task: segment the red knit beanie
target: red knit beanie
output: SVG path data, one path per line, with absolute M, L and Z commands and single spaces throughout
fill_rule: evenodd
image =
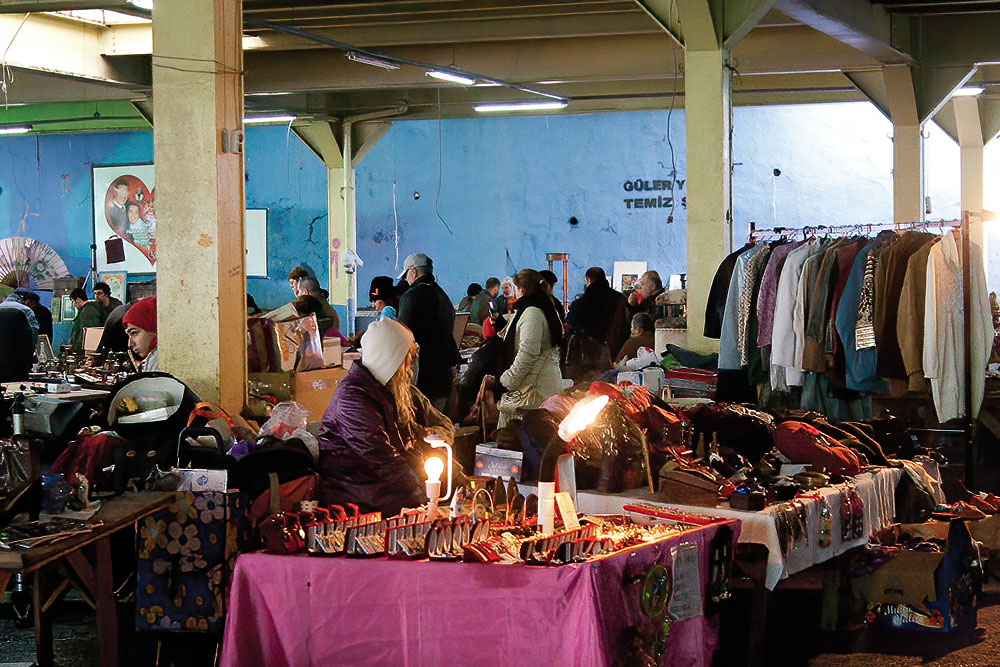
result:
M 129 308 L 122 321 L 123 326 L 133 325 L 147 332 L 156 333 L 157 329 L 156 297 L 147 297 L 138 301 Z M 154 337 L 152 345 L 156 347 L 156 341 Z

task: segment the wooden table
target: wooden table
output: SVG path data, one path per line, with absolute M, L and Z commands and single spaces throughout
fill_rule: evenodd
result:
M 46 397 L 68 401 L 90 401 L 106 399 L 111 391 L 98 389 L 81 389 L 76 391 L 64 392 L 49 392 L 41 393 L 30 389 L 31 381 L 23 382 L 6 382 L 1 384 L 5 390 L 5 397 L 12 397 L 16 393 L 22 393 L 25 397 L 34 396 Z M 21 391 L 20 386 L 25 386 L 27 389 Z
M 89 533 L 60 540 L 52 544 L 20 551 L 0 551 L 0 595 L 4 591 L 11 576 L 16 573 L 34 574 L 33 607 L 36 636 L 36 659 L 39 666 L 44 667 L 53 664 L 52 630 L 49 610 L 72 585 L 97 612 L 100 666 L 116 666 L 118 661 L 116 604 L 113 595 L 112 567 L 110 539 L 114 533 L 133 526 L 136 522 L 169 504 L 176 494 L 170 492 L 148 493 L 127 493 L 104 502 L 93 519 L 103 521 L 102 525 Z

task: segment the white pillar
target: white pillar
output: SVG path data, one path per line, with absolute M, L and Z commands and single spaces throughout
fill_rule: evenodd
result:
M 688 347 L 699 352 L 717 351 L 718 342 L 704 337 L 705 306 L 716 269 L 732 248 L 732 226 L 730 204 L 731 178 L 730 132 L 731 120 L 731 79 L 726 50 L 717 48 L 710 50 L 692 50 L 689 46 L 685 53 L 685 108 L 687 203 L 686 225 L 687 257 Z

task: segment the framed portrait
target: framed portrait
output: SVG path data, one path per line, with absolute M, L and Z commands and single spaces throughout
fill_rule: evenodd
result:
M 111 296 L 124 303 L 126 299 L 127 273 L 123 272 L 110 272 L 108 273 L 100 273 L 98 277 L 99 281 L 107 283 L 110 289 Z
M 155 273 L 156 267 L 156 221 L 154 168 L 152 164 L 127 164 L 123 165 L 96 165 L 92 167 L 92 186 L 94 239 L 97 246 L 97 272 Z M 104 241 L 121 239 L 124 245 L 124 261 L 109 263 Z
M 119 165 L 93 165 L 92 172 L 93 225 L 95 243 L 97 247 L 97 269 L 99 273 L 151 274 L 156 272 L 156 222 L 154 165 L 150 163 Z M 245 214 L 246 272 L 248 276 L 267 277 L 267 209 L 247 209 Z M 106 242 L 120 240 L 124 248 L 124 261 L 116 261 L 114 256 L 109 260 Z
M 613 288 L 624 293 L 634 289 L 635 283 L 642 274 L 646 272 L 647 268 L 647 262 L 639 261 L 615 261 L 613 267 Z

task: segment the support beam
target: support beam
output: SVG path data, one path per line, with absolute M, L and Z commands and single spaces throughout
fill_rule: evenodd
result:
M 960 150 L 960 198 L 962 211 L 980 211 L 984 209 L 984 144 L 979 106 L 977 97 L 960 96 L 952 99 Z M 983 230 L 984 225 L 970 225 L 970 239 L 982 248 L 984 239 Z
M 731 50 L 753 29 L 776 4 L 776 0 L 730 0 L 724 3 L 723 30 L 725 47 Z
M 917 110 L 912 74 L 908 65 L 890 65 L 882 68 L 883 79 L 888 99 L 889 112 L 893 125 L 893 218 L 895 222 L 909 222 L 922 220 L 924 216 L 924 159 L 922 125 Z
M 779 0 L 775 6 L 777 10 L 788 16 L 859 50 L 886 64 L 908 63 L 912 60 L 909 54 L 897 48 L 892 43 L 893 30 L 889 17 L 881 7 L 874 5 L 868 0 Z
M 47 75 L 60 76 L 137 90 L 148 86 L 150 82 L 148 62 L 140 63 L 132 59 L 109 60 L 101 56 L 100 44 L 102 27 L 53 15 L 39 14 L 20 15 L 0 13 L 0 43 L 5 45 L 4 66 L 36 71 Z M 17 88 L 16 79 L 9 87 Z
M 356 271 L 344 266 L 344 260 L 356 251 L 356 225 L 355 170 L 366 155 L 391 127 L 391 122 L 382 120 L 365 121 L 357 118 L 335 122 L 316 122 L 294 126 L 293 129 L 327 166 L 328 180 L 328 288 L 331 304 L 339 307 L 346 312 L 346 320 L 341 324 L 343 333 L 353 333 L 357 302 Z M 374 116 L 406 112 L 405 107 Z
M 204 400 L 214 402 L 230 412 L 240 412 L 246 401 L 246 290 L 244 224 L 244 155 L 223 152 L 222 131 L 241 132 L 243 110 L 241 29 L 242 25 L 241 0 L 173 0 L 155 3 L 153 36 L 154 152 L 157 181 L 158 303 L 159 366 L 187 383 Z M 184 104 L 170 103 L 183 98 Z
M 705 307 L 715 270 L 732 247 L 730 118 L 731 112 L 731 75 L 726 51 L 718 49 L 707 51 L 686 50 L 685 58 L 685 120 L 686 146 L 698 148 L 687 150 L 686 166 L 687 190 L 687 210 L 686 217 L 688 303 L 692 305 L 688 312 L 688 347 L 701 353 L 717 349 L 717 342 L 703 337 Z

